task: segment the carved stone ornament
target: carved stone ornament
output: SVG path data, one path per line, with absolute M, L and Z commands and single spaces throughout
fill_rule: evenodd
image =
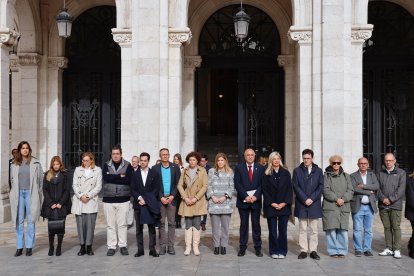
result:
M 48 67 L 51 68 L 58 68 L 63 69 L 67 68 L 68 60 L 67 58 L 63 57 L 49 57 L 48 60 Z
M 291 26 L 289 31 L 288 32 L 288 38 L 291 43 L 294 41 L 296 41 L 300 44 L 307 43 L 312 43 L 312 28 L 310 27 L 301 27 Z
M 113 38 L 116 43 L 117 43 L 122 47 L 131 47 L 132 43 L 132 33 L 131 29 L 121 29 L 113 28 L 112 31 Z
M 22 66 L 38 66 L 40 63 L 41 59 L 41 55 L 40 55 L 36 53 L 18 53 L 19 63 Z
M 19 59 L 16 54 L 10 54 L 9 60 L 10 62 L 10 70 L 13 72 L 18 72 L 19 70 Z
M 193 68 L 193 69 L 197 68 L 201 66 L 202 58 L 201 56 L 185 56 L 184 61 L 184 67 L 189 68 Z
M 362 43 L 364 42 L 372 36 L 373 26 L 372 24 L 366 24 L 368 25 L 360 26 L 352 26 L 351 37 L 352 42 L 355 43 Z
M 185 28 L 169 28 L 169 35 L 168 33 L 169 39 L 169 44 L 174 47 L 181 47 L 181 46 L 183 43 L 188 44 L 190 43 L 192 36 L 191 30 L 187 27 Z
M 0 28 L 0 43 L 1 43 L 7 46 L 16 46 L 18 42 L 18 37 L 19 39 L 20 35 L 17 31 L 7 28 Z
M 278 63 L 279 66 L 283 67 L 296 64 L 295 63 L 295 56 L 293 55 L 279 55 L 277 59 Z

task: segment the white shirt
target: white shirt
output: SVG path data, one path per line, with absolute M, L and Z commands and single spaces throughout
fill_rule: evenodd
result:
M 308 168 L 307 166 L 308 172 L 308 174 L 311 174 L 312 169 L 312 165 L 311 164 Z
M 87 177 L 91 174 L 92 170 L 89 168 L 85 168 L 84 171 L 85 176 Z
M 249 165 L 250 167 L 251 165 L 252 174 L 254 171 L 254 163 L 253 163 L 250 165 L 247 163 L 246 164 L 247 169 L 249 172 Z
M 144 188 L 145 187 L 146 181 L 148 174 L 149 169 L 148 168 L 146 169 L 145 170 L 141 169 L 141 173 L 143 184 Z
M 363 197 L 361 199 L 361 203 L 366 204 L 370 203 L 369 198 L 367 195 L 363 195 Z M 363 175 L 360 171 L 360 175 L 363 181 L 363 184 L 366 185 L 367 179 L 367 172 Z

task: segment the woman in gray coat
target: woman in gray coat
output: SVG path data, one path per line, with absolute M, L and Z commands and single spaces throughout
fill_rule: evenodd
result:
M 39 219 L 43 198 L 42 189 L 43 177 L 43 173 L 41 165 L 39 161 L 31 155 L 32 151 L 29 142 L 23 141 L 18 144 L 18 155 L 11 167 L 11 182 L 10 199 L 12 222 L 16 224 L 16 245 L 17 249 L 15 255 L 16 257 L 22 255 L 23 247 L 26 246 L 26 256 L 32 256 L 32 249 L 35 244 L 35 222 Z M 25 215 L 27 220 L 27 228 L 26 235 L 24 233 L 24 221 Z M 26 241 L 23 239 L 26 236 Z
M 220 253 L 224 256 L 226 253 L 226 248 L 228 244 L 229 236 L 229 226 L 230 220 L 234 207 L 234 203 L 232 199 L 234 191 L 234 184 L 233 180 L 234 176 L 233 172 L 229 166 L 227 156 L 223 153 L 218 153 L 215 158 L 215 163 L 214 168 L 211 168 L 208 173 L 208 188 L 207 192 L 208 208 L 211 218 L 212 229 L 214 248 L 214 254 L 217 255 Z M 221 229 L 221 236 L 220 233 L 220 227 Z
M 323 206 L 323 229 L 326 233 L 327 249 L 328 253 L 331 257 L 342 258 L 348 253 L 348 238 L 349 216 L 351 211 L 350 206 L 350 201 L 353 197 L 353 188 L 350 176 L 344 172 L 341 166 L 342 161 L 342 157 L 338 155 L 334 155 L 329 158 L 330 165 L 326 169 L 324 179 Z

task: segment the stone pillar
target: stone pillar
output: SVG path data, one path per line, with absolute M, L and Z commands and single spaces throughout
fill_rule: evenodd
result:
M 62 110 L 63 100 L 62 89 L 63 79 L 62 81 L 63 69 L 67 68 L 68 60 L 64 57 L 48 57 L 48 67 L 47 90 L 46 115 L 47 113 L 45 124 L 47 128 L 46 138 L 47 144 L 44 148 L 46 152 L 45 154 L 46 158 L 46 164 L 42 164 L 46 167 L 52 156 L 57 155 L 62 156 L 62 123 L 63 125 Z
M 194 150 L 195 150 L 196 121 L 195 106 L 195 72 L 196 68 L 200 67 L 202 60 L 201 56 L 185 56 L 184 63 L 183 85 L 182 106 L 182 122 L 183 130 L 182 134 L 181 153 L 184 155 Z
M 10 211 L 9 194 L 8 173 L 10 153 L 9 140 L 9 72 L 10 68 L 9 57 L 10 46 L 14 46 L 17 45 L 17 40 L 20 34 L 8 28 L 0 28 L 0 111 L 0 185 L 0 223 L 2 223 L 10 220 L 11 216 Z
M 297 144 L 297 129 L 296 125 L 297 119 L 297 107 L 298 109 L 295 75 L 296 69 L 295 56 L 291 55 L 279 55 L 277 60 L 279 65 L 284 68 L 285 76 L 285 115 L 284 113 L 285 121 L 285 152 L 284 161 L 287 166 L 292 170 L 300 161 L 298 153 L 297 155 L 298 149 L 296 148 Z
M 182 76 L 183 72 L 182 51 L 182 43 L 189 43 L 191 38 L 191 33 L 189 27 L 184 28 L 169 28 L 169 67 L 168 96 L 168 147 L 173 154 L 182 152 L 181 144 L 183 128 L 182 121 L 182 98 L 183 80 Z

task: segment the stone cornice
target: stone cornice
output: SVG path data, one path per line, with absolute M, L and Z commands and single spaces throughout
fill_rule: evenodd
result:
M 63 57 L 48 57 L 48 67 L 51 68 L 56 68 L 63 69 L 67 68 L 68 60 L 67 58 Z
M 112 33 L 114 41 L 120 45 L 120 47 L 131 47 L 132 45 L 132 30 L 130 29 L 122 29 L 112 28 Z
M 301 27 L 295 26 L 291 26 L 288 32 L 288 38 L 291 43 L 294 41 L 298 42 L 300 44 L 311 44 L 312 42 L 312 27 L 308 26 Z
M 368 25 L 354 25 L 352 26 L 351 35 L 351 39 L 352 43 L 358 43 L 362 44 L 363 43 L 372 36 L 373 27 L 375 27 L 371 24 L 366 24 Z
M 191 30 L 187 27 L 183 27 L 185 28 L 169 28 L 168 32 L 169 41 L 169 45 L 173 47 L 181 47 L 182 43 L 188 44 L 190 43 L 192 36 Z
M 41 55 L 40 55 L 36 53 L 18 53 L 19 63 L 22 66 L 37 66 L 40 64 L 41 60 Z
M 7 28 L 0 28 L 0 43 L 5 45 L 8 46 L 16 46 L 18 42 L 20 35 L 17 31 Z
M 197 68 L 201 66 L 202 58 L 201 56 L 185 56 L 184 59 L 184 67 L 189 68 L 193 68 L 193 69 Z
M 279 55 L 277 59 L 278 63 L 279 66 L 283 67 L 288 66 L 295 65 L 295 56 L 293 55 Z

